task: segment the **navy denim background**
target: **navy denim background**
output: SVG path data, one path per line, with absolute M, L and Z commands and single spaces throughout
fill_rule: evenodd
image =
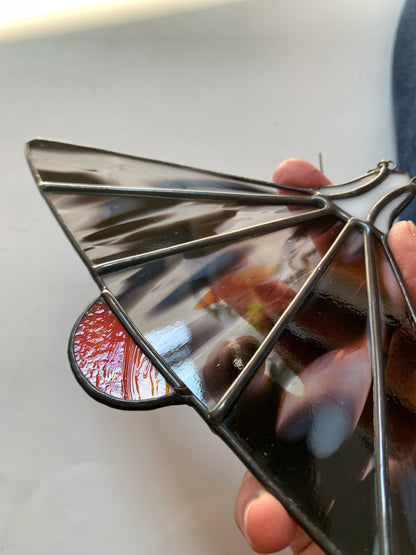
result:
M 406 0 L 397 31 L 393 60 L 393 97 L 398 165 L 398 169 L 409 172 L 411 176 L 416 176 L 416 45 L 416 0 Z M 416 198 L 402 211 L 400 219 L 410 219 L 416 222 Z

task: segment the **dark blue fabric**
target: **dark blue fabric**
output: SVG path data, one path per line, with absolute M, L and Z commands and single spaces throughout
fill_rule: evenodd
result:
M 393 60 L 393 98 L 398 165 L 398 169 L 409 172 L 411 176 L 416 176 L 416 0 L 406 0 L 397 31 Z M 410 219 L 416 222 L 416 198 L 401 212 L 400 219 Z

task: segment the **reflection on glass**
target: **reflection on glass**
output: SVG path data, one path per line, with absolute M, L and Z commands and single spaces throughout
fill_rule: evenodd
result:
M 135 400 L 143 400 L 162 396 L 171 392 L 171 388 L 145 355 L 140 350 L 110 309 L 103 299 L 99 299 L 88 310 L 81 319 L 74 334 L 73 343 L 74 357 L 80 371 L 94 387 L 102 392 L 118 399 Z
M 374 498 L 373 438 L 371 386 L 372 378 L 368 351 L 367 320 L 368 304 L 362 232 L 355 231 L 349 237 L 304 303 L 284 330 L 263 366 L 247 387 L 226 419 L 226 428 L 237 436 L 239 442 L 261 466 L 265 467 L 274 481 L 277 493 L 280 489 L 290 498 L 295 500 L 299 509 L 315 527 L 324 531 L 344 553 L 371 553 L 376 534 L 376 516 L 370 500 Z M 347 510 L 353 505 L 354 511 Z
M 230 342 L 248 335 L 257 341 L 262 339 L 272 328 L 321 258 L 322 254 L 334 240 L 342 226 L 327 218 L 308 227 L 309 236 L 299 226 L 240 241 L 167 257 L 139 265 L 133 269 L 109 275 L 104 278 L 105 283 L 149 342 L 155 348 L 190 389 L 202 400 L 212 406 L 230 384 L 230 376 L 242 370 L 247 361 L 245 356 L 238 365 L 224 371 L 224 380 L 220 377 L 212 379 L 205 367 L 224 342 Z

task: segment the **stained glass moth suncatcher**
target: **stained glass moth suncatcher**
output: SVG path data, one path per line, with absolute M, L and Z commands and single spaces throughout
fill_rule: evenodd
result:
M 295 517 L 328 553 L 416 553 L 416 383 L 414 372 L 416 361 L 415 314 L 385 237 L 396 216 L 413 195 L 414 186 L 407 175 L 395 171 L 384 161 L 357 181 L 318 190 L 279 186 L 83 147 L 38 139 L 28 144 L 27 157 L 44 198 L 101 290 L 100 296 L 82 313 L 70 337 L 69 353 L 75 377 L 92 397 L 111 406 L 127 409 L 153 408 L 182 402 L 193 407 L 274 495 L 280 498 Z

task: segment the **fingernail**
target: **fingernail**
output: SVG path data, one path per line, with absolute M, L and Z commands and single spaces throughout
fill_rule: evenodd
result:
M 250 499 L 250 500 L 246 505 L 243 514 L 243 529 L 242 531 L 247 541 L 251 546 L 251 539 L 248 533 L 247 528 L 247 524 L 250 512 L 254 504 L 264 495 L 269 495 L 267 491 L 260 487 L 257 491 L 254 497 Z
M 242 531 L 245 538 L 249 545 L 251 546 L 252 542 L 247 530 L 247 524 L 249 513 L 253 505 L 257 500 L 257 496 L 248 502 L 244 510 L 243 517 L 243 529 Z
M 410 236 L 416 237 L 416 226 L 413 222 L 409 220 L 409 221 L 405 222 L 407 223 L 407 227 L 408 233 Z

